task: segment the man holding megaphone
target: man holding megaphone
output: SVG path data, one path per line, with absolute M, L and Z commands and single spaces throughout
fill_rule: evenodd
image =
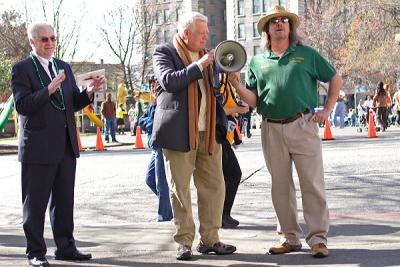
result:
M 333 67 L 315 50 L 298 42 L 296 30 L 300 23 L 299 17 L 295 14 L 287 11 L 281 6 L 274 6 L 258 21 L 258 31 L 262 35 L 265 45 L 265 52 L 253 57 L 247 69 L 246 88 L 240 83 L 238 74 L 231 75 L 230 80 L 243 100 L 252 106 L 257 106 L 257 112 L 261 114 L 263 118 L 261 129 L 262 146 L 266 164 L 272 178 L 272 199 L 278 221 L 277 231 L 281 241 L 269 249 L 270 254 L 280 254 L 300 250 L 302 246 L 300 239 L 302 232 L 298 222 L 296 198 L 296 192 L 292 175 L 292 163 L 294 163 L 299 177 L 303 206 L 303 214 L 309 230 L 306 240 L 314 257 L 325 257 L 329 254 L 327 246 L 327 235 L 329 227 L 329 214 L 325 196 L 321 141 L 318 134 L 318 124 L 326 120 L 334 107 L 342 82 L 341 78 Z M 328 99 L 322 111 L 314 112 L 318 101 L 317 80 L 329 82 Z
M 162 148 L 165 156 L 167 174 L 171 184 L 171 192 L 172 206 L 176 231 L 174 239 L 178 246 L 176 258 L 180 260 L 189 260 L 193 257 L 191 249 L 195 234 L 195 226 L 192 213 L 192 206 L 190 192 L 190 181 L 193 176 L 198 196 L 198 203 L 200 243 L 197 247 L 197 251 L 203 254 L 213 252 L 217 254 L 232 254 L 237 248 L 219 241 L 218 231 L 221 226 L 222 212 L 224 201 L 224 180 L 222 172 L 221 145 L 216 142 L 216 98 L 209 79 L 212 75 L 211 64 L 214 60 L 214 51 L 205 51 L 205 46 L 208 39 L 208 32 L 207 17 L 197 12 L 191 12 L 182 16 L 178 23 L 178 34 L 174 37 L 173 42 L 160 45 L 156 48 L 153 56 L 154 72 L 159 84 L 157 89 L 158 93 L 152 136 L 154 145 Z

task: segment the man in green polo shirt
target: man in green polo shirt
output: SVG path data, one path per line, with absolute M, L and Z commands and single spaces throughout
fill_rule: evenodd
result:
M 309 230 L 305 240 L 311 248 L 311 252 L 314 257 L 326 257 L 329 253 L 327 246 L 327 235 L 329 228 L 329 214 L 325 196 L 321 141 L 318 134 L 318 123 L 324 122 L 334 107 L 342 82 L 341 78 L 330 64 L 313 48 L 300 44 L 297 37 L 296 30 L 300 23 L 299 17 L 295 14 L 287 11 L 282 6 L 275 6 L 264 16 L 258 21 L 258 29 L 265 42 L 265 52 L 253 57 L 248 67 L 246 79 L 246 88 L 240 84 L 238 73 L 231 74 L 230 80 L 242 99 L 251 106 L 256 106 L 258 111 L 263 117 L 261 132 L 263 151 L 266 164 L 272 178 L 272 199 L 278 221 L 277 231 L 280 237 L 280 242 L 269 249 L 270 254 L 280 254 L 300 250 L 302 246 L 300 239 L 302 232 L 298 222 L 296 198 L 296 192 L 292 175 L 292 163 L 294 163 L 299 177 L 303 208 L 303 214 Z M 324 109 L 314 113 L 318 98 L 317 87 L 317 81 L 329 82 L 328 97 Z

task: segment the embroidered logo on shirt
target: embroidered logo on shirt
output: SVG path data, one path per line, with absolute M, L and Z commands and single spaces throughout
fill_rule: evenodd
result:
M 300 57 L 293 57 L 288 59 L 290 60 L 288 61 L 297 62 L 303 62 L 304 60 L 304 58 Z

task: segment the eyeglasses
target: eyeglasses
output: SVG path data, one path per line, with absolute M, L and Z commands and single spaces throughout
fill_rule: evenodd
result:
M 52 42 L 56 42 L 57 40 L 58 39 L 54 36 L 50 36 L 52 37 L 42 37 L 38 38 L 41 42 L 46 43 L 50 41 Z
M 285 17 L 280 17 L 282 18 L 272 18 L 270 21 L 274 24 L 276 24 L 280 22 L 284 23 L 288 23 L 289 22 L 289 18 Z

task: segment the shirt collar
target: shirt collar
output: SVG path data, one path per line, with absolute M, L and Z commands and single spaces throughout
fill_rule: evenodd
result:
M 54 61 L 53 57 L 49 60 L 40 56 L 34 51 L 32 51 L 32 53 L 39 61 L 42 65 L 48 66 L 50 61 L 51 63 L 52 61 L 53 66 L 54 65 Z
M 280 57 L 275 54 L 272 50 L 267 49 L 264 54 L 265 57 L 270 59 L 274 59 L 283 57 L 288 54 L 295 51 L 296 44 L 291 44 L 293 45 L 290 45 L 283 55 Z

